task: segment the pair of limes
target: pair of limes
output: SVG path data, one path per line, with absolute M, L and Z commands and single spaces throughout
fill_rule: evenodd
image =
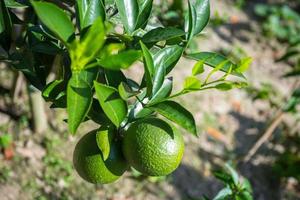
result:
M 172 173 L 178 166 L 182 158 L 184 149 L 184 144 L 182 136 L 177 129 L 161 119 L 155 118 L 146 118 L 135 122 L 129 127 L 121 141 L 113 142 L 110 148 L 110 152 L 108 158 L 104 160 L 101 150 L 97 147 L 96 136 L 97 131 L 93 131 L 82 137 L 76 146 L 73 157 L 74 166 L 80 176 L 88 182 L 101 184 L 110 183 L 118 179 L 128 168 L 130 166 L 147 176 L 162 176 Z

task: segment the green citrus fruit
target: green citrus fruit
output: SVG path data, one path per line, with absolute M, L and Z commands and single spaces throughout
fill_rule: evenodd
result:
M 182 136 L 175 127 L 171 126 L 164 121 L 156 118 L 147 118 L 134 122 L 129 128 L 126 132 L 124 137 L 123 144 L 123 152 L 126 159 L 131 166 L 142 173 L 146 175 L 153 176 L 163 176 L 169 174 L 175 170 L 179 165 L 183 155 L 184 149 L 184 144 Z
M 96 135 L 97 131 L 92 131 L 81 138 L 77 144 L 74 151 L 73 156 L 73 163 L 75 168 L 80 176 L 87 181 L 93 183 L 98 184 L 103 184 L 110 183 L 117 180 L 126 170 L 128 167 L 127 163 L 124 158 L 122 154 L 121 147 L 121 143 L 113 142 L 110 148 L 110 152 L 108 157 L 104 162 L 102 153 L 100 149 L 98 148 L 96 140 Z

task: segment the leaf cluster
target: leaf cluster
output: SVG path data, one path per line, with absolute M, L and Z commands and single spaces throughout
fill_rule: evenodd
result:
M 158 23 L 151 23 L 153 4 L 152 0 L 139 1 L 135 0 L 117 0 L 113 1 L 101 0 L 78 0 L 73 3 L 62 1 L 54 3 L 43 1 L 20 1 L 6 0 L 0 2 L 1 60 L 8 63 L 12 67 L 23 72 L 30 84 L 41 90 L 46 101 L 52 102 L 51 108 L 62 108 L 67 110 L 68 116 L 67 122 L 71 133 L 75 134 L 81 123 L 90 120 L 94 121 L 104 128 L 103 132 L 113 129 L 120 133 L 131 123 L 139 119 L 158 114 L 177 124 L 192 134 L 197 135 L 196 124 L 192 114 L 172 98 L 188 93 L 210 89 L 228 90 L 245 86 L 246 82 L 243 73 L 250 66 L 251 58 L 245 58 L 236 63 L 217 53 L 211 52 L 196 52 L 191 54 L 186 52 L 186 48 L 194 37 L 200 34 L 208 23 L 210 14 L 210 0 L 190 0 L 186 9 L 180 7 L 185 17 L 183 25 L 168 26 Z M 186 78 L 182 90 L 172 93 L 173 79 L 169 74 L 182 57 L 196 61 L 190 76 Z M 143 63 L 144 75 L 140 84 L 125 76 L 123 72 L 137 62 Z M 15 24 L 21 25 L 22 31 L 17 34 L 17 40 L 11 39 L 11 32 L 15 30 Z M 25 17 L 21 19 L 15 13 L 15 8 L 23 9 Z M 222 73 L 222 77 L 212 80 L 212 75 L 218 72 Z M 206 70 L 208 74 L 204 80 L 200 79 L 198 75 L 203 74 Z M 54 80 L 49 80 L 49 73 L 55 74 Z M 107 144 L 98 144 L 105 151 Z M 229 80 L 228 76 L 236 76 L 234 81 Z
M 224 169 L 215 172 L 214 174 L 217 179 L 221 181 L 222 181 L 225 186 L 225 187 L 218 192 L 218 194 L 211 200 L 253 200 L 252 192 L 252 188 L 250 182 L 245 178 L 240 177 L 237 172 L 231 165 L 227 164 L 226 163 Z M 205 197 L 204 198 L 205 200 L 209 200 L 209 198 Z

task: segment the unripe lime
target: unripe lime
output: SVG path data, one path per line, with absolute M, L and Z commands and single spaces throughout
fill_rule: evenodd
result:
M 96 131 L 91 131 L 93 132 L 88 133 L 81 138 L 77 144 L 74 151 L 73 158 L 73 163 L 75 168 L 80 176 L 87 181 L 92 183 L 99 184 L 103 184 L 110 183 L 115 181 L 125 172 L 128 167 L 127 163 L 124 158 L 121 151 L 121 144 L 117 142 L 113 142 L 110 148 L 110 152 L 108 157 L 104 162 L 102 153 L 100 149 L 98 148 L 96 140 Z
M 184 149 L 184 144 L 182 136 L 175 127 L 171 126 L 166 122 L 160 119 L 154 118 L 147 118 L 134 122 L 125 133 L 123 144 L 123 152 L 126 159 L 131 166 L 142 173 L 146 175 L 153 176 L 161 176 L 169 174 L 175 170 L 179 165 L 183 155 Z

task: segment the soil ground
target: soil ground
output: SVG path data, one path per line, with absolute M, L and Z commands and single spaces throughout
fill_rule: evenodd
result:
M 167 199 L 172 200 L 191 199 L 199 199 L 204 195 L 212 197 L 224 186 L 212 176 L 212 170 L 231 160 L 236 160 L 244 156 L 265 130 L 276 112 L 268 103 L 261 101 L 253 101 L 246 90 L 234 90 L 227 92 L 222 92 L 213 90 L 200 93 L 195 93 L 176 99 L 192 112 L 195 117 L 200 134 L 199 139 L 184 132 L 186 146 L 183 161 L 179 168 L 170 176 L 158 178 L 149 178 L 137 176 L 133 172 L 128 172 L 118 182 L 108 185 L 99 185 L 95 186 L 83 181 L 76 173 L 72 166 L 72 151 L 77 141 L 83 133 L 96 128 L 95 124 L 87 123 L 80 127 L 80 133 L 74 137 L 68 135 L 66 125 L 62 120 L 67 116 L 63 110 L 47 110 L 48 116 L 51 121 L 51 129 L 44 134 L 34 134 L 30 128 L 29 111 L 26 94 L 22 94 L 24 99 L 18 101 L 16 106 L 7 110 L 1 110 L 9 105 L 9 96 L 4 88 L 10 88 L 12 73 L 3 67 L 0 72 L 1 88 L 0 109 L 0 131 L 14 134 L 14 159 L 7 161 L 0 155 L 0 200 L 53 199 L 77 199 L 146 200 Z M 264 83 L 271 84 L 283 97 L 291 93 L 292 81 L 280 77 L 289 67 L 283 63 L 275 63 L 274 60 L 283 50 L 282 44 L 262 36 L 261 29 L 252 12 L 254 2 L 249 4 L 246 9 L 240 9 L 232 5 L 232 1 L 225 1 L 211 0 L 212 16 L 218 11 L 219 15 L 228 19 L 224 24 L 207 28 L 204 36 L 197 38 L 196 42 L 200 51 L 232 52 L 243 56 L 247 55 L 253 58 L 252 66 L 246 74 L 249 83 L 253 86 L 259 86 Z M 289 183 L 294 180 L 279 180 L 272 170 L 272 164 L 277 154 L 276 150 L 281 148 L 276 142 L 276 135 L 280 135 L 281 130 L 279 127 L 275 132 L 272 140 L 263 145 L 251 160 L 245 163 L 239 162 L 237 166 L 238 172 L 243 176 L 249 179 L 253 187 L 255 200 L 280 200 L 286 199 L 293 200 L 300 199 L 300 192 L 289 187 Z M 185 77 L 191 74 L 191 70 L 194 62 L 182 59 L 172 74 L 176 84 L 174 90 L 180 89 Z M 133 77 L 140 72 L 141 66 L 137 65 L 127 72 Z

